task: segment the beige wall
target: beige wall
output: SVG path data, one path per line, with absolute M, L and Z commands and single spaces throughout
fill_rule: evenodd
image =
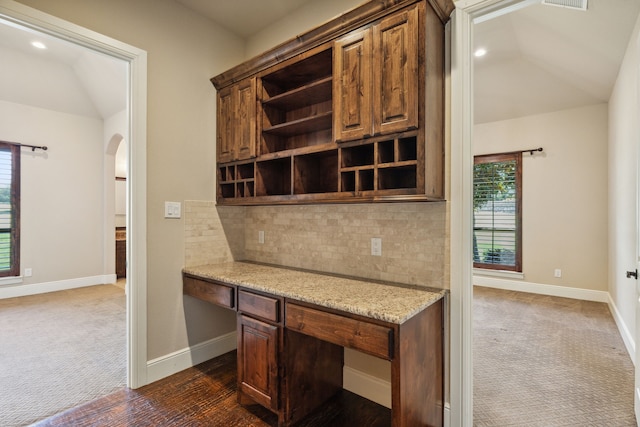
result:
M 322 24 L 343 13 L 361 4 L 366 3 L 366 0 L 327 0 L 317 1 L 308 2 L 282 19 L 268 26 L 249 38 L 247 41 L 246 54 L 246 59 L 253 57 L 280 44 L 296 36 Z
M 27 285 L 100 276 L 114 272 L 105 270 L 103 223 L 105 219 L 103 208 L 103 127 L 102 120 L 0 101 L 0 140 L 48 146 L 48 151 L 21 149 L 21 252 L 20 256 L 21 272 L 26 268 L 32 268 L 33 276 L 24 278 L 23 283 Z
M 640 16 L 633 33 L 609 103 L 609 145 L 608 149 L 609 161 L 609 263 L 608 275 L 610 296 L 617 309 L 624 327 L 628 332 L 627 336 L 623 335 L 627 342 L 635 343 L 635 349 L 638 350 L 636 308 L 637 295 L 636 290 L 637 282 L 626 278 L 625 272 L 636 268 L 639 255 L 637 240 L 638 214 L 637 210 L 639 205 L 638 170 L 640 131 L 640 107 L 638 103 L 640 83 L 639 79 L 640 59 Z
M 204 304 L 196 304 L 182 298 L 181 270 L 184 264 L 184 221 L 163 219 L 164 201 L 181 201 L 187 199 L 211 200 L 214 196 L 215 124 L 215 91 L 208 79 L 242 60 L 244 53 L 243 41 L 172 0 L 95 0 L 88 2 L 81 0 L 22 0 L 21 3 L 147 51 L 148 55 L 147 173 L 148 341 L 148 359 L 155 359 L 200 341 L 202 330 L 218 324 L 216 313 Z M 187 314 L 184 307 L 191 303 Z M 229 329 L 222 324 L 221 329 Z
M 607 103 L 586 107 L 498 122 L 476 125 L 474 129 L 474 154 L 486 154 L 541 147 L 545 150 L 534 155 L 523 154 L 523 281 L 602 291 L 607 291 L 607 219 L 607 136 L 608 128 Z M 557 267 L 562 270 L 562 278 L 554 278 L 554 271 Z

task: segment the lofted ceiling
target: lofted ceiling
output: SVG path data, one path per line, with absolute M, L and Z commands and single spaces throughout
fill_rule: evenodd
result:
M 0 100 L 89 117 L 105 119 L 126 108 L 127 66 L 125 62 L 70 42 L 0 20 Z M 46 45 L 46 49 L 37 49 L 30 44 L 34 41 L 40 41 Z
M 536 4 L 476 23 L 474 30 L 475 45 L 487 49 L 487 55 L 474 59 L 475 113 L 476 124 L 607 102 L 609 97 L 640 10 L 640 0 L 588 0 L 587 12 Z M 0 20 L 0 100 L 14 102 L 94 117 L 106 118 L 125 108 L 126 63 L 49 36 L 37 35 L 49 45 L 46 51 L 37 51 L 30 44 L 36 35 L 33 31 L 4 24 Z M 270 24 L 314 0 L 175 0 L 246 40 Z
M 487 55 L 474 59 L 474 111 L 476 123 L 490 122 L 606 102 L 609 98 L 640 10 L 640 0 L 588 0 L 588 10 L 584 11 L 539 4 L 535 4 L 474 25 L 474 47 L 487 49 Z

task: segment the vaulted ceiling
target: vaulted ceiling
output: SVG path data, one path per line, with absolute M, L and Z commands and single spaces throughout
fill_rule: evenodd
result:
M 475 45 L 487 49 L 485 57 L 475 59 L 475 123 L 495 121 L 605 102 L 608 100 L 640 9 L 640 0 L 588 0 L 588 11 L 580 11 L 536 4 L 475 24 Z M 67 42 L 8 25 L 0 25 L 0 100 L 30 105 L 99 118 L 106 118 L 125 108 L 126 67 L 124 63 Z M 175 0 L 243 38 L 247 39 L 271 23 L 276 21 L 313 0 Z M 46 50 L 35 50 L 29 43 L 39 37 L 49 46 Z
M 126 108 L 127 66 L 125 62 L 60 39 L 22 27 L 7 24 L 0 20 L 0 100 L 89 117 L 105 119 Z M 38 49 L 31 45 L 35 41 L 39 41 L 46 45 L 46 49 Z
M 475 47 L 487 49 L 487 55 L 474 59 L 475 77 L 475 123 L 489 122 L 600 103 L 608 101 L 640 10 L 640 0 L 588 0 L 588 11 L 536 4 L 478 23 L 474 26 Z

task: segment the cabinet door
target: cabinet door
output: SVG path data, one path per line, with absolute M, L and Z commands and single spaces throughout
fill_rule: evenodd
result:
M 371 86 L 371 33 L 370 28 L 352 33 L 334 42 L 334 136 L 337 141 L 346 141 L 370 136 L 372 131 Z
M 242 160 L 256 157 L 256 78 L 251 78 L 240 82 L 234 86 L 233 94 L 236 114 L 235 121 L 235 133 L 234 137 L 235 153 L 235 160 Z
M 217 161 L 221 163 L 229 162 L 234 160 L 234 115 L 233 99 L 232 94 L 232 87 L 228 87 L 220 90 L 217 96 Z
M 373 27 L 373 64 L 374 134 L 384 134 L 418 128 L 418 122 L 418 9 L 414 7 L 384 19 Z
M 238 388 L 239 392 L 249 397 L 259 404 L 274 410 L 278 410 L 278 346 L 279 328 L 240 314 L 238 318 L 238 344 L 237 348 L 238 366 Z

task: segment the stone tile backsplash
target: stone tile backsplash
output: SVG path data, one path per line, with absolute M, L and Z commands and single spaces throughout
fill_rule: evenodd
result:
M 244 240 L 245 236 L 244 229 L 244 207 L 217 207 L 214 201 L 192 201 L 186 200 L 184 204 L 185 238 L 185 267 L 189 267 L 213 263 L 245 259 L 244 250 Z
M 185 206 L 185 266 L 192 266 L 231 260 L 248 260 L 334 273 L 358 276 L 373 279 L 448 288 L 448 273 L 449 265 L 446 203 L 355 204 L 233 207 L 216 207 L 214 202 L 186 201 Z M 382 238 L 382 256 L 371 256 L 371 237 Z M 262 245 L 258 240 L 258 231 L 264 231 L 265 240 Z

